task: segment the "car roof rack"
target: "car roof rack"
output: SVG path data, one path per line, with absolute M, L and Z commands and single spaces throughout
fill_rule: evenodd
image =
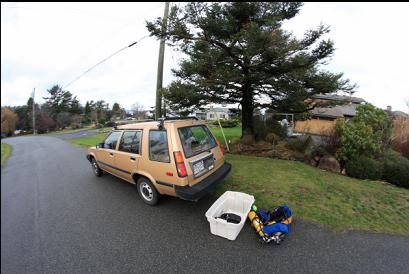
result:
M 189 119 L 200 120 L 196 117 L 192 116 L 186 116 L 184 117 L 166 117 L 160 118 L 158 119 L 159 123 L 158 126 L 159 130 L 163 130 L 164 128 L 164 123 L 165 121 L 178 120 L 191 120 Z

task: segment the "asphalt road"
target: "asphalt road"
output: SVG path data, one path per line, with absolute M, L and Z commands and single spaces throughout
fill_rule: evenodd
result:
M 55 137 L 20 137 L 3 140 L 13 146 L 12 155 L 2 169 L 1 175 L 1 273 L 201 273 L 408 273 L 409 237 L 404 237 L 358 232 L 335 233 L 312 224 L 295 220 L 291 234 L 280 246 L 259 244 L 255 233 L 247 222 L 235 242 L 211 234 L 204 213 L 216 199 L 208 196 L 196 203 L 169 197 L 164 198 L 157 207 L 146 206 L 139 198 L 134 186 L 109 175 L 100 178 L 94 177 L 90 166 L 86 159 L 84 150 Z
M 52 136 L 62 139 L 75 139 L 82 138 L 99 134 L 103 133 L 101 132 L 91 131 L 87 129 L 83 130 L 71 133 L 65 134 L 57 134 Z

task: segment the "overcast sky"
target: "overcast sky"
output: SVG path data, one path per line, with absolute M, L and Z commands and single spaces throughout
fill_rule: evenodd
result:
M 36 101 L 47 95 L 46 90 L 55 84 L 65 85 L 93 65 L 114 52 L 148 34 L 144 22 L 163 15 L 164 3 L 5 3 L 1 2 L 1 105 L 21 105 L 26 103 L 34 87 L 36 88 Z M 326 68 L 334 72 L 344 72 L 344 75 L 359 86 L 354 96 L 361 97 L 379 107 L 385 108 L 390 105 L 396 110 L 409 111 L 405 102 L 409 100 L 409 37 L 408 33 L 409 19 L 409 3 L 306 3 L 295 18 L 285 23 L 284 27 L 301 37 L 305 30 L 315 27 L 322 23 L 330 26 L 331 31 L 327 36 L 335 42 L 336 51 L 330 63 Z M 101 65 L 67 88 L 84 104 L 86 100 L 104 100 L 110 103 L 117 102 L 128 110 L 135 101 L 147 107 L 154 106 L 159 42 L 150 36 L 135 46 L 127 49 Z M 164 86 L 172 81 L 171 68 L 176 67 L 181 54 L 167 47 L 165 53 Z

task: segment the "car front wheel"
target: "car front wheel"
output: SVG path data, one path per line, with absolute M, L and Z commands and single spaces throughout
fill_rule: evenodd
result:
M 95 161 L 95 157 L 94 159 L 93 157 L 91 162 L 94 173 L 95 176 L 100 177 L 103 175 L 103 172 L 98 165 L 96 159 Z
M 142 177 L 137 180 L 137 187 L 139 195 L 145 203 L 153 206 L 153 205 L 157 204 L 157 203 L 159 199 L 159 194 L 156 190 L 154 186 L 152 184 L 148 179 Z

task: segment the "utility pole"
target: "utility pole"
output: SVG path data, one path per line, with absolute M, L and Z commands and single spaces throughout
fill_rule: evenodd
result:
M 32 102 L 32 106 L 33 122 L 32 120 L 33 128 L 33 135 L 37 134 L 36 133 L 35 126 L 35 99 L 34 101 L 35 93 L 35 88 L 33 89 L 32 100 L 33 98 Z
M 165 38 L 163 37 L 160 42 L 159 55 L 158 63 L 157 80 L 156 95 L 156 99 L 155 118 L 158 119 L 162 116 L 162 94 L 163 72 L 164 57 L 165 43 Z M 167 23 L 169 8 L 169 2 L 165 2 L 165 9 L 163 19 L 162 33 L 165 33 L 167 29 Z

